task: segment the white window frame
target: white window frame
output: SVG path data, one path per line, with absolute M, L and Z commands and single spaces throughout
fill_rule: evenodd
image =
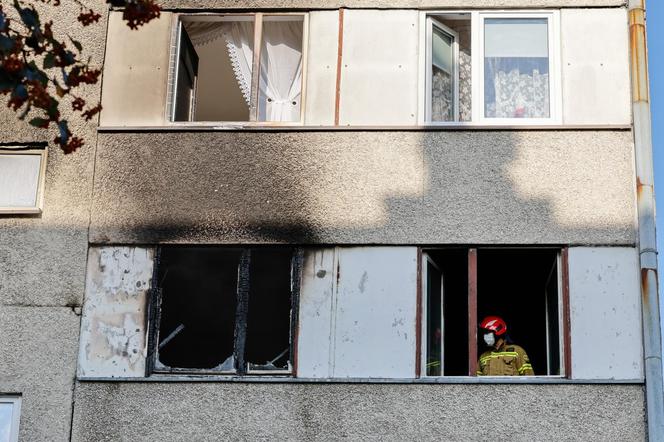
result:
M 42 149 L 27 148 L 0 148 L 0 155 L 36 155 L 40 156 L 40 164 L 38 181 L 37 186 L 37 191 L 34 206 L 27 207 L 13 206 L 0 206 L 0 215 L 30 215 L 41 214 L 42 212 L 44 196 L 44 187 L 46 171 L 47 157 L 47 149 L 46 147 Z
M 431 67 L 433 63 L 433 28 L 436 27 L 453 38 L 452 49 L 453 47 L 453 70 L 452 74 L 453 82 L 454 117 L 453 121 L 432 122 L 432 124 L 450 123 L 459 121 L 459 71 L 458 67 L 459 63 L 459 36 L 457 32 L 446 26 L 439 21 L 434 17 L 429 15 L 426 19 L 426 68 L 427 66 L 425 85 L 425 115 L 426 121 L 431 121 L 432 105 L 431 95 L 432 85 L 432 71 Z
M 498 12 L 482 12 L 476 13 L 476 17 L 471 26 L 473 45 L 472 49 L 473 67 L 473 120 L 483 125 L 541 125 L 562 124 L 561 111 L 562 93 L 560 85 L 561 80 L 560 59 L 560 28 L 559 19 L 560 15 L 558 11 L 535 11 L 531 12 L 517 11 L 502 11 Z M 546 118 L 494 118 L 484 117 L 484 32 L 485 20 L 491 18 L 517 19 L 522 18 L 538 18 L 547 19 L 549 68 L 549 90 L 550 116 Z
M 244 12 L 219 14 L 215 13 L 187 13 L 177 14 L 173 22 L 172 35 L 171 53 L 169 73 L 168 96 L 166 110 L 166 121 L 169 126 L 199 126 L 231 129 L 244 127 L 261 126 L 299 126 L 304 125 L 304 121 L 306 97 L 309 27 L 309 14 L 305 12 L 280 12 L 276 11 L 267 13 L 261 12 Z M 180 55 L 182 25 L 183 19 L 190 19 L 206 21 L 228 21 L 242 16 L 254 18 L 254 49 L 254 68 L 260 59 L 260 53 L 262 46 L 262 25 L 264 17 L 283 16 L 298 16 L 303 17 L 302 50 L 302 87 L 300 105 L 300 119 L 296 121 L 260 121 L 252 120 L 252 114 L 257 115 L 252 110 L 252 106 L 250 102 L 250 120 L 244 121 L 174 121 L 176 95 L 177 91 L 178 63 Z M 260 75 L 259 70 L 253 69 L 252 80 L 251 101 L 257 109 L 258 103 L 258 91 L 253 91 Z M 195 105 L 196 96 L 194 92 L 192 106 Z M 189 113 L 194 114 L 195 108 Z
M 428 126 L 527 126 L 562 125 L 562 81 L 561 60 L 560 11 L 534 10 L 530 11 L 516 10 L 479 11 L 461 10 L 441 10 L 439 11 L 422 11 L 420 18 L 420 36 L 421 46 L 424 50 L 420 52 L 420 83 L 419 90 L 420 104 L 418 124 Z M 484 22 L 485 18 L 545 18 L 548 22 L 548 28 L 550 116 L 546 118 L 488 118 L 484 116 Z M 465 121 L 433 122 L 430 117 L 430 55 L 431 47 L 429 22 L 437 15 L 453 15 L 470 14 L 471 32 L 471 80 L 472 100 L 471 121 Z M 457 78 L 455 102 L 458 111 L 458 78 Z M 454 63 L 458 63 L 458 52 Z
M 10 426 L 9 442 L 18 442 L 19 428 L 20 421 L 21 403 L 21 396 L 5 395 L 0 395 L 0 403 L 7 403 L 12 404 L 12 418 Z

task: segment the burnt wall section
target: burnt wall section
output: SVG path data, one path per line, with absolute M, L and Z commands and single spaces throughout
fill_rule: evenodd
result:
M 19 441 L 61 441 L 68 440 L 69 436 L 78 340 L 79 318 L 70 307 L 20 307 L 0 306 L 0 392 L 11 394 L 22 394 L 22 400 L 19 432 Z
M 627 245 L 635 242 L 632 132 L 626 131 L 458 131 L 444 132 L 388 131 L 380 132 L 265 132 L 101 133 L 99 137 L 90 238 L 92 243 L 311 243 L 449 244 L 453 243 Z
M 231 440 L 327 440 L 333 439 L 372 440 L 543 440 L 641 440 L 645 439 L 643 387 L 639 385 L 452 385 L 314 384 L 162 383 L 79 383 L 76 390 L 76 409 L 73 424 L 73 441 L 102 440 L 217 440 L 221 437 Z
M 154 249 L 127 247 L 108 247 L 106 248 L 90 248 L 88 256 L 88 268 L 86 286 L 86 296 L 81 324 L 81 344 L 79 350 L 78 377 L 141 377 L 145 375 L 145 362 L 147 354 L 147 309 L 153 271 Z

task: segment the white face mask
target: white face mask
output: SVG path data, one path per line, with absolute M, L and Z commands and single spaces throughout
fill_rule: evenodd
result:
M 484 342 L 485 342 L 487 346 L 493 346 L 495 343 L 495 337 L 493 333 L 488 333 L 483 335 Z

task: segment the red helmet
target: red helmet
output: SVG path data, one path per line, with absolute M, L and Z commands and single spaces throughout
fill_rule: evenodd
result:
M 480 328 L 488 330 L 494 332 L 495 336 L 500 336 L 506 333 L 507 329 L 507 325 L 503 319 L 497 316 L 488 316 L 484 318 L 480 324 Z

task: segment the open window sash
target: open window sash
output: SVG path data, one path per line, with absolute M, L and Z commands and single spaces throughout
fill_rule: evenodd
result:
M 425 377 L 440 376 L 444 375 L 444 304 L 444 277 L 441 268 L 431 259 L 427 253 L 423 253 L 421 265 L 422 271 L 422 291 L 423 295 L 422 304 L 422 327 L 424 347 L 422 354 L 422 371 L 421 375 Z
M 179 47 L 176 70 L 176 91 L 173 109 L 173 121 L 193 121 L 195 118 L 195 105 L 199 58 L 194 46 L 181 21 L 179 27 Z
M 459 71 L 458 67 L 459 53 L 459 36 L 457 32 L 441 23 L 432 17 L 427 17 L 426 28 L 427 49 L 426 54 L 426 121 L 432 123 L 446 123 L 459 121 Z

